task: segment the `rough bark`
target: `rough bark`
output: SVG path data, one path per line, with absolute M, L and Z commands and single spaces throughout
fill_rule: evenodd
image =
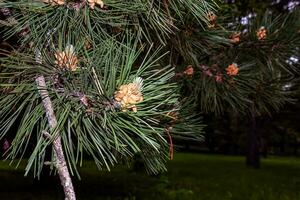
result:
M 55 165 L 57 169 L 64 192 L 65 196 L 65 200 L 76 200 L 75 192 L 73 186 L 70 174 L 68 169 L 63 151 L 60 135 L 56 133 L 55 135 L 56 135 L 53 141 L 53 145 L 55 158 Z M 39 93 L 42 99 L 43 104 L 46 114 L 47 119 L 51 130 L 53 130 L 57 125 L 57 120 L 53 109 L 51 100 L 48 94 L 44 76 L 41 75 L 36 78 L 36 82 Z M 51 135 L 47 134 L 45 134 L 49 137 L 51 137 Z

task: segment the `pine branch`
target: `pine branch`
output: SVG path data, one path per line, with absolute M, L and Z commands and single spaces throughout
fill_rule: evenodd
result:
M 65 158 L 62 147 L 61 139 L 60 135 L 57 134 L 54 139 L 53 144 L 54 152 L 56 163 L 56 167 L 64 190 L 65 196 L 65 200 L 76 200 L 75 194 L 72 182 Z M 52 130 L 56 128 L 57 124 L 57 121 L 53 110 L 52 103 L 49 97 L 48 93 L 46 89 L 46 85 L 44 76 L 41 75 L 36 78 L 36 82 L 40 96 L 41 96 L 44 107 L 48 121 L 49 125 Z M 46 137 L 51 137 L 48 133 Z

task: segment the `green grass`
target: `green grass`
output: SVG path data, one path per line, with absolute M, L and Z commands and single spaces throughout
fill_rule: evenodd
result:
M 148 176 L 143 173 L 129 170 L 122 167 L 118 167 L 111 172 L 99 172 L 91 162 L 86 162 L 81 171 L 82 181 L 74 179 L 74 183 L 79 200 L 83 199 L 90 200 L 102 199 L 109 200 L 121 200 L 125 199 L 130 200 L 166 200 L 170 199 L 175 200 L 282 200 L 296 200 L 300 199 L 300 159 L 292 158 L 285 158 L 273 157 L 262 160 L 262 168 L 258 170 L 250 169 L 245 166 L 243 157 L 224 156 L 216 155 L 186 154 L 179 153 L 175 155 L 175 159 L 169 163 L 168 172 L 159 176 Z M 21 168 L 16 170 L 8 166 L 6 162 L 0 163 L 0 200 L 53 200 L 64 199 L 59 182 L 56 176 L 49 177 L 45 175 L 39 180 L 23 176 L 24 172 Z

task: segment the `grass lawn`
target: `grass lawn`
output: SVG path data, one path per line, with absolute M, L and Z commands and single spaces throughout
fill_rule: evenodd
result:
M 245 166 L 243 157 L 178 153 L 173 161 L 169 162 L 168 172 L 159 176 L 148 176 L 143 173 L 129 170 L 122 167 L 118 167 L 110 172 L 99 172 L 90 161 L 86 162 L 81 171 L 81 181 L 74 179 L 74 184 L 79 200 L 94 200 L 98 199 L 113 200 L 166 200 L 170 199 L 175 200 L 226 200 L 230 199 L 235 200 L 296 200 L 300 199 L 300 159 L 272 157 L 262 160 L 262 168 L 259 170 L 250 169 Z M 39 180 L 23 176 L 24 172 L 21 167 L 16 170 L 5 162 L 0 162 L 0 200 L 62 200 L 63 196 L 58 178 L 54 176 L 44 176 Z

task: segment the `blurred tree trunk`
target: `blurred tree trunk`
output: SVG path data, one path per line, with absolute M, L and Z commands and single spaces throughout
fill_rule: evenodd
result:
M 253 168 L 257 169 L 260 168 L 260 160 L 259 141 L 259 137 L 257 123 L 257 119 L 255 115 L 254 108 L 254 104 L 253 106 L 251 120 L 251 127 L 249 132 L 248 133 L 248 140 L 246 156 L 246 165 Z

